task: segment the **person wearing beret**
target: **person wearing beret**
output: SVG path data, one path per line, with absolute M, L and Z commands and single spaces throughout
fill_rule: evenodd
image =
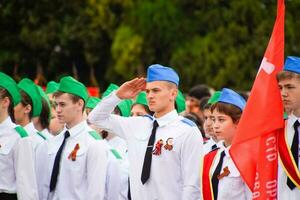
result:
M 277 79 L 282 98 L 285 111 L 287 113 L 286 126 L 284 136 L 285 137 L 279 138 L 279 146 L 284 148 L 287 152 L 286 154 L 279 151 L 278 183 L 278 200 L 294 200 L 299 199 L 300 195 L 300 146 L 299 144 L 300 138 L 299 134 L 300 130 L 299 124 L 300 120 L 300 57 L 288 56 L 285 62 L 283 70 L 277 74 Z M 291 176 L 293 174 L 296 176 Z
M 114 200 L 118 200 L 125 199 L 121 197 L 127 195 L 123 195 L 121 190 L 123 185 L 126 189 L 128 187 L 127 185 L 127 181 L 126 182 L 122 181 L 123 179 L 127 180 L 128 179 L 128 170 L 123 170 L 122 167 L 123 169 L 124 156 L 121 156 L 119 152 L 115 148 L 108 144 L 108 142 L 105 138 L 103 141 L 104 141 L 110 151 L 109 155 L 108 156 L 108 165 L 106 181 L 106 193 L 105 198 L 108 199 Z M 101 100 L 100 98 L 90 96 L 87 102 L 85 112 L 86 110 L 87 115 L 92 111 Z M 101 129 L 98 128 L 92 124 L 91 125 L 88 121 L 89 126 L 101 137 L 102 140 L 101 133 Z M 126 146 L 125 142 L 124 145 Z
M 20 88 L 21 99 L 21 103 L 16 106 L 14 110 L 15 117 L 16 121 L 16 123 L 24 127 L 24 128 L 32 139 L 33 141 L 33 147 L 35 151 L 37 147 L 37 146 L 43 144 L 47 138 L 44 134 L 38 131 L 35 127 L 32 119 L 40 116 L 42 109 L 42 98 L 39 92 L 37 87 L 33 81 L 27 78 L 23 78 L 18 84 L 19 90 Z
M 36 129 L 46 137 L 46 139 L 49 139 L 53 137 L 54 135 L 50 133 L 49 128 L 50 123 L 51 119 L 51 106 L 49 98 L 45 93 L 41 87 L 37 85 L 37 86 L 39 93 L 42 97 L 42 107 L 40 115 L 37 117 L 33 118 L 33 122 Z
M 148 105 L 146 97 L 146 93 L 143 91 L 139 93 L 138 94 L 135 100 L 132 105 L 131 110 L 131 116 L 143 116 L 148 114 L 149 115 L 153 115 L 153 112 L 150 111 Z
M 40 199 L 56 200 L 60 199 L 93 200 L 105 199 L 105 184 L 108 161 L 108 150 L 102 140 L 94 134 L 94 132 L 88 125 L 83 114 L 88 96 L 86 87 L 82 83 L 67 75 L 60 80 L 59 87 L 53 95 L 55 100 L 57 116 L 60 122 L 65 124 L 64 130 L 58 135 L 49 140 L 45 146 L 39 146 L 37 156 L 37 172 L 39 175 L 39 193 Z
M 34 168 L 34 159 L 35 157 L 32 146 L 32 142 L 25 131 L 21 126 L 17 126 L 14 122 L 14 107 L 20 103 L 21 97 L 17 85 L 13 79 L 0 71 L 0 148 L 0 167 L 1 171 L 0 182 L 0 199 L 3 200 L 38 200 L 38 193 L 35 173 Z
M 187 200 L 200 198 L 200 190 L 199 179 L 200 171 L 199 167 L 202 154 L 203 143 L 201 134 L 195 124 L 179 115 L 175 109 L 175 100 L 178 93 L 179 77 L 177 73 L 171 68 L 156 64 L 148 67 L 147 74 L 147 79 L 143 78 L 136 78 L 125 83 L 118 89 L 102 100 L 90 114 L 88 118 L 90 122 L 108 131 L 113 132 L 126 140 L 128 145 L 128 154 L 130 166 L 130 186 L 132 199 L 138 199 L 149 200 L 158 199 Z M 146 90 L 149 109 L 154 112 L 154 116 L 123 117 L 112 114 L 115 107 L 124 99 L 133 99 L 141 90 Z
M 223 147 L 216 148 L 205 155 L 202 162 L 201 179 L 202 187 L 201 189 L 202 199 L 208 199 L 221 200 L 225 199 L 236 200 L 243 200 L 252 199 L 252 193 L 242 179 L 229 153 L 231 143 L 236 133 L 237 126 L 246 102 L 239 94 L 232 90 L 224 87 L 216 103 L 212 104 L 211 109 L 213 117 L 213 128 L 217 138 L 223 138 Z
M 49 81 L 47 85 L 45 93 L 46 93 L 49 99 L 51 107 L 51 117 L 49 127 L 49 131 L 52 135 L 56 135 L 62 131 L 64 126 L 62 125 L 64 124 L 59 123 L 55 109 L 55 106 L 53 97 L 53 93 L 56 92 L 59 86 L 59 85 L 57 82 L 53 81 Z
M 217 138 L 214 132 L 213 127 L 212 115 L 211 108 L 212 105 L 218 102 L 219 98 L 221 94 L 221 91 L 216 91 L 208 100 L 207 104 L 204 107 L 203 111 L 204 117 L 204 121 L 203 125 L 205 134 L 209 137 L 208 141 L 204 144 L 204 155 L 208 153 L 218 147 L 222 146 L 223 140 L 222 142 L 222 138 L 220 138 L 220 136 Z

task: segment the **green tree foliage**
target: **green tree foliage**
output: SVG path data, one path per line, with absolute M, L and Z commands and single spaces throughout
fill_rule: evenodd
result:
M 276 9 L 276 0 L 187 0 L 183 1 L 177 0 L 170 1 L 162 0 L 67 0 L 63 1 L 53 0 L 42 0 L 34 3 L 27 1 L 5 0 L 0 2 L 0 69 L 12 74 L 15 67 L 19 66 L 19 75 L 24 76 L 35 77 L 37 66 L 41 66 L 47 79 L 56 79 L 65 74 L 72 74 L 72 68 L 77 69 L 80 80 L 89 85 L 93 82 L 89 72 L 95 72 L 95 76 L 103 90 L 109 82 L 121 83 L 138 75 L 145 75 L 147 66 L 156 63 L 174 67 L 179 73 L 181 77 L 181 88 L 185 91 L 190 87 L 198 83 L 205 83 L 219 89 L 226 86 L 241 90 L 249 90 L 252 84 L 270 36 L 275 19 Z M 299 55 L 300 23 L 299 18 L 300 0 L 286 0 L 286 27 L 285 31 L 286 39 L 286 55 Z

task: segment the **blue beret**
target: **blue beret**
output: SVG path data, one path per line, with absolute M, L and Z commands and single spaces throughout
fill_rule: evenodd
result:
M 242 98 L 239 94 L 232 90 L 227 88 L 223 88 L 223 91 L 222 89 L 221 94 L 218 100 L 218 102 L 226 103 L 231 104 L 235 106 L 236 106 L 242 110 L 244 109 L 246 102 L 243 97 Z
M 171 68 L 162 66 L 163 65 L 155 64 L 150 66 L 149 65 L 147 72 L 147 82 L 160 81 L 168 81 L 173 83 L 177 85 L 178 87 L 179 83 L 179 77 L 177 73 Z
M 292 56 L 288 56 L 285 63 L 284 67 L 284 71 L 289 71 L 300 74 L 300 58 L 298 57 Z

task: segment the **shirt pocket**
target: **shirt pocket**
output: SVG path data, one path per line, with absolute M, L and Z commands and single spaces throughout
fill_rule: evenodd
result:
M 0 141 L 0 156 L 3 157 L 7 156 L 12 150 L 15 143 L 15 140 L 11 141 L 6 141 L 2 143 Z
M 74 148 L 70 148 L 66 151 L 67 153 L 65 158 L 64 159 L 66 168 L 72 171 L 74 171 L 78 172 L 83 170 L 86 164 L 86 159 L 87 149 L 83 147 L 79 147 L 81 148 L 75 153 L 74 152 Z

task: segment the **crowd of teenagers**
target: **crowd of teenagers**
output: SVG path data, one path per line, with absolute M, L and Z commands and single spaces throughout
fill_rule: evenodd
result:
M 45 91 L 31 80 L 26 77 L 17 83 L 7 74 L 0 72 L 0 200 L 171 200 L 197 200 L 201 199 L 236 200 L 252 199 L 252 193 L 243 180 L 230 155 L 229 150 L 234 139 L 239 121 L 247 102 L 247 93 L 237 92 L 228 88 L 220 88 L 216 91 L 204 85 L 197 85 L 191 88 L 185 96 L 179 89 L 180 78 L 172 68 L 155 64 L 148 67 L 146 77 L 132 79 L 119 86 L 111 83 L 100 98 L 89 96 L 86 87 L 80 82 L 69 76 L 61 78 L 59 83 L 52 81 L 48 83 Z M 300 58 L 288 56 L 282 71 L 277 74 L 278 86 L 281 92 L 285 113 L 286 128 L 285 135 L 289 149 L 289 154 L 299 175 L 300 151 L 299 138 L 300 98 Z M 284 165 L 278 163 L 278 200 L 300 200 L 300 185 L 289 177 Z

